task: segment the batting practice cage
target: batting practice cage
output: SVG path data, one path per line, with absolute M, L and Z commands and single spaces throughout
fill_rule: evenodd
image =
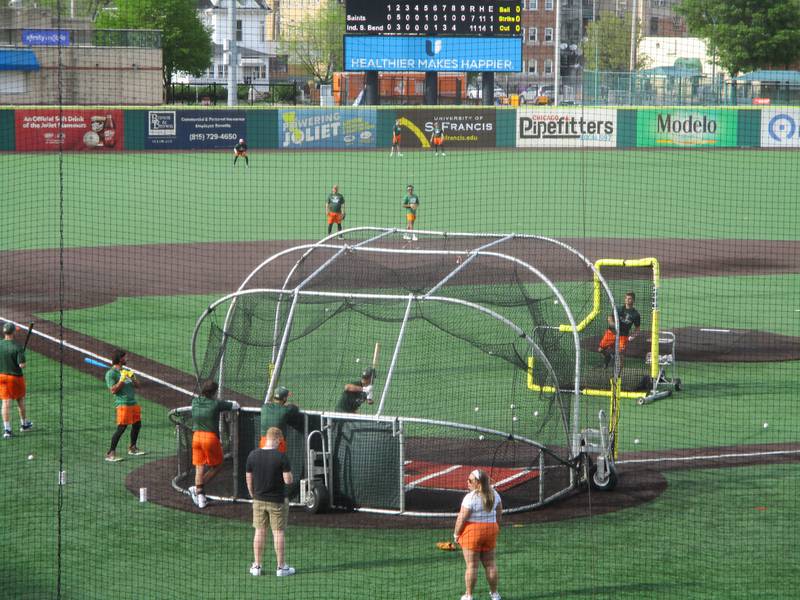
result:
M 800 159 L 798 2 L 693 1 L 614 3 L 490 0 L 435 3 L 239 0 L 0 0 L 0 334 L 2 599 L 69 600 L 221 598 L 302 600 L 453 599 L 751 600 L 797 598 L 797 498 L 800 494 Z M 758 53 L 728 35 L 744 25 L 762 43 Z M 268 425 L 282 429 L 277 452 L 260 452 Z M 253 495 L 288 503 L 288 510 L 254 501 Z M 501 503 L 486 511 L 493 489 Z M 252 461 L 273 461 L 269 474 Z

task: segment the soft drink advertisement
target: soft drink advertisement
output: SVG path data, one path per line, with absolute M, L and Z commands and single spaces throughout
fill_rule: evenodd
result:
M 376 113 L 375 109 L 342 110 L 334 111 L 322 109 L 304 109 L 300 110 L 279 110 L 279 144 L 281 148 L 376 148 Z
M 233 149 L 240 138 L 246 140 L 246 121 L 245 112 L 240 110 L 182 110 L 178 111 L 161 110 L 157 111 L 148 111 L 147 132 L 145 140 L 145 147 L 151 149 Z
M 58 110 L 50 109 L 15 110 L 16 150 L 21 151 L 58 151 L 61 147 L 68 151 L 114 151 L 124 149 L 124 119 L 122 110 L 63 110 L 60 116 Z

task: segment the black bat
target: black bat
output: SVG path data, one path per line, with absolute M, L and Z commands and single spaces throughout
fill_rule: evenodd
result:
M 35 324 L 36 323 L 32 322 L 29 325 L 27 334 L 24 343 L 23 348 L 23 352 L 26 350 L 31 336 L 31 334 Z

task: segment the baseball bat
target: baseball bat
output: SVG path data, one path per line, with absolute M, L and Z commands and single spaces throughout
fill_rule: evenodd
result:
M 377 366 L 380 350 L 380 342 L 376 342 L 375 345 L 372 360 L 372 368 L 376 368 Z
M 85 357 L 83 361 L 91 365 L 99 367 L 108 369 L 111 365 L 108 363 L 103 362 L 90 357 Z
M 26 350 L 31 336 L 31 334 L 35 324 L 36 323 L 32 322 L 29 325 L 27 334 L 24 343 L 23 348 L 23 352 Z

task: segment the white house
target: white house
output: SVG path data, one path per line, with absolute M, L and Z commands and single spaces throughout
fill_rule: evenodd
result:
M 277 57 L 277 42 L 270 40 L 267 34 L 267 18 L 272 11 L 265 0 L 236 0 L 236 38 L 238 61 L 238 71 L 237 78 L 240 83 L 250 83 L 256 86 L 269 83 L 270 61 Z M 199 77 L 184 75 L 178 81 L 192 83 L 227 83 L 228 67 L 228 41 L 230 37 L 228 23 L 228 5 L 230 0 L 198 0 L 198 9 L 201 20 L 212 32 L 213 54 L 211 67 Z

